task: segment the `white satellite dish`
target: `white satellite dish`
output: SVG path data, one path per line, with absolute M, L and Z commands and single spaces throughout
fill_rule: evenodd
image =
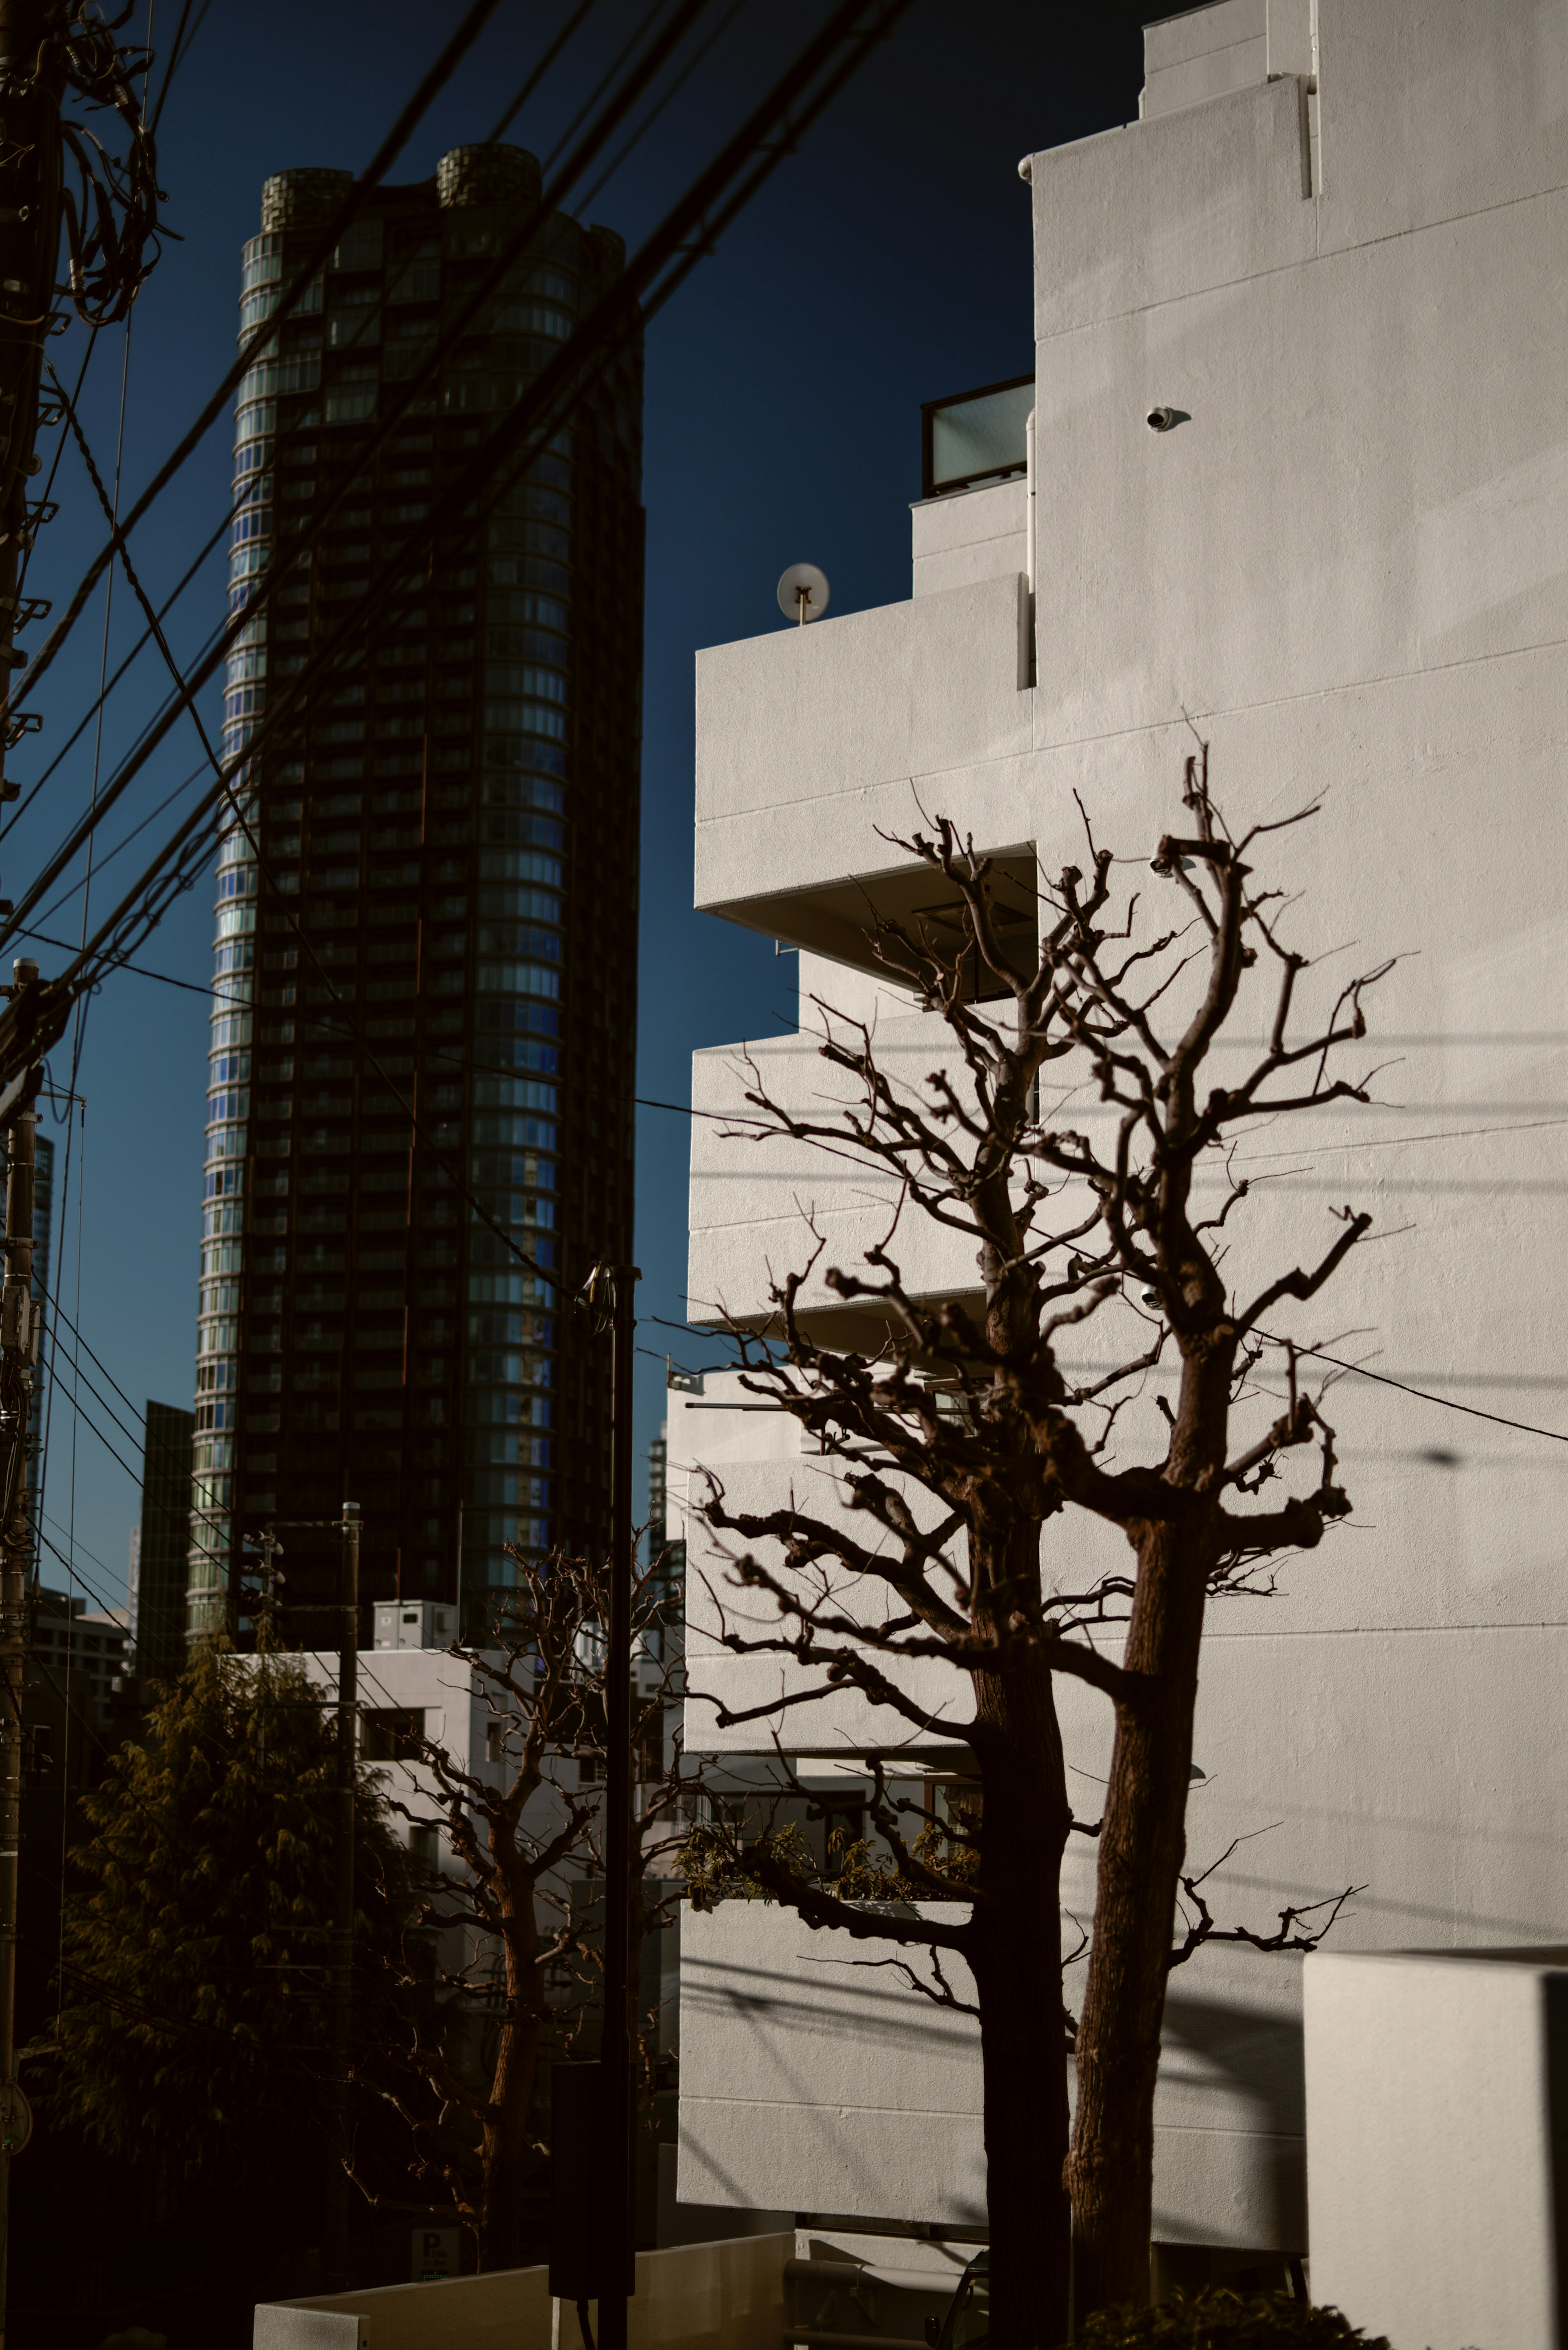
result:
M 778 584 L 777 595 L 780 607 L 786 618 L 803 625 L 822 617 L 826 611 L 830 597 L 829 583 L 825 574 L 816 567 L 808 563 L 796 563 L 784 571 Z

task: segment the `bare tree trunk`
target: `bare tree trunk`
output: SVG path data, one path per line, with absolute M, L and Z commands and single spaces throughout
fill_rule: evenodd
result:
M 491 2110 L 483 2126 L 483 2217 L 477 2231 L 477 2264 L 481 2272 L 521 2265 L 523 2202 L 528 2178 L 538 2168 L 531 2123 L 543 2022 L 536 1979 L 536 1940 L 531 1902 L 505 1918 L 504 1936 L 506 1970 L 507 2011 L 501 2024 L 489 2094 Z
M 1153 2105 L 1175 1906 L 1183 1860 L 1199 1661 L 1207 1579 L 1200 1523 L 1152 1526 L 1140 1544 L 1137 1591 L 1125 1655 L 1127 1670 L 1146 1677 L 1135 1702 L 1120 1704 L 1098 1856 L 1095 1936 L 1077 2043 L 1077 2097 L 1070 2170 L 1075 2240 L 1075 2318 L 1118 2302 L 1146 2303 L 1149 2293 L 1152 2212 Z
M 1006 1670 L 975 1674 L 976 1742 L 982 1770 L 981 1862 L 970 1947 L 981 2014 L 992 2337 L 1019 2350 L 1054 2350 L 1067 2332 L 1070 2232 L 1064 2179 L 1069 2119 L 1061 1979 L 1060 1875 L 1071 1815 L 1051 1672 L 1035 1649 L 1020 1645 Z M 1038 1587 L 1039 1528 L 1032 1523 L 1008 1545 L 1014 1565 Z M 977 1586 L 987 1580 L 980 1543 L 971 1542 Z M 986 1630 L 983 1608 L 977 1610 L 977 1629 Z

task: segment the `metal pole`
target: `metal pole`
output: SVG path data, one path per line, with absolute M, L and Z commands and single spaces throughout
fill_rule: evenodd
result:
M 630 2054 L 631 1967 L 629 1903 L 633 1791 L 631 1731 L 631 1623 L 633 1575 L 632 1479 L 632 1377 L 635 1344 L 634 1289 L 640 1274 L 635 1266 L 613 1269 L 612 1474 L 607 1677 L 605 2000 L 600 2054 L 605 2189 L 605 2291 L 599 2302 L 598 2350 L 626 2350 L 628 2330 L 627 2295 L 635 2289 L 634 2177 Z
M 347 2165 L 350 2153 L 349 2074 L 352 1993 L 358 1608 L 359 1504 L 345 1501 L 342 1513 L 341 1602 L 335 1816 L 335 1892 L 332 1936 L 331 2066 L 330 2085 L 331 2148 L 327 2237 L 327 2282 L 333 2288 L 348 2286 L 349 2188 Z
M 31 1105 L 36 1084 L 27 1084 L 21 1091 L 21 1106 L 10 1118 L 5 1208 L 5 1271 L 0 1299 L 0 1665 L 5 1685 L 5 1714 L 0 1749 L 0 2345 L 4 2343 L 8 2273 L 10 2164 L 30 2132 L 28 2111 L 16 2077 L 15 2008 L 18 1919 L 20 1816 L 24 1756 L 23 1706 L 31 1548 L 27 1458 L 36 1311 L 32 1295 L 36 1118 Z M 14 966 L 14 999 L 37 982 L 37 963 L 20 960 Z

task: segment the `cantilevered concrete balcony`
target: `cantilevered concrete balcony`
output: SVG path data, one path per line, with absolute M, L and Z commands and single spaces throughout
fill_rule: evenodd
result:
M 794 1118 L 830 1120 L 855 1106 L 858 1081 L 822 1058 L 820 1032 L 798 1035 L 699 1053 L 693 1058 L 688 1311 L 694 1321 L 763 1324 L 774 1315 L 769 1284 L 807 1266 L 818 1234 L 825 1246 L 800 1303 L 815 1315 L 835 1315 L 840 1340 L 876 1353 L 883 1343 L 880 1328 L 852 1333 L 843 1306 L 824 1285 L 830 1265 L 858 1272 L 867 1248 L 886 1240 L 911 1293 L 927 1297 L 978 1291 L 973 1242 L 913 1210 L 896 1221 L 898 1188 L 892 1175 L 842 1152 L 765 1132 L 747 1092 L 774 1100 Z M 905 1008 L 899 1015 L 877 1021 L 874 1047 L 878 1067 L 895 1086 L 913 1096 L 929 1072 L 957 1058 L 940 1024 Z
M 866 932 L 871 910 L 909 915 L 933 896 L 929 876 L 879 831 L 905 837 L 926 817 L 955 811 L 986 852 L 1004 852 L 1033 897 L 1033 859 L 1019 821 L 1028 795 L 1010 786 L 1011 768 L 1031 752 L 1033 691 L 1027 684 L 1029 601 L 1024 574 L 1011 570 L 886 607 L 710 650 L 697 656 L 696 904 L 768 935 L 869 969 Z M 988 493 L 961 502 L 979 508 Z

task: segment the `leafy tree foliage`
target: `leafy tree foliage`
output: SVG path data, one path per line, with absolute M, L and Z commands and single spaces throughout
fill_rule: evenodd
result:
M 53 2113 L 109 2157 L 192 2170 L 220 2166 L 237 2188 L 318 2165 L 328 2074 L 328 1929 L 332 1912 L 335 1725 L 297 1659 L 275 1653 L 244 1659 L 215 1648 L 197 1651 L 153 1711 L 144 1738 L 117 1751 L 101 1786 L 84 1799 L 90 1834 L 75 1857 L 78 1879 L 66 1899 L 58 2074 L 49 2100 Z M 402 1862 L 375 1774 L 361 1773 L 358 1795 L 356 2037 L 364 2044 L 385 2038 L 385 1976 L 375 1959 L 396 1942 Z
M 1079 2337 L 1087 2350 L 1134 2350 L 1134 2345 L 1166 2345 L 1166 2350 L 1277 2350 L 1277 2345 L 1295 2345 L 1295 2350 L 1390 2350 L 1386 2338 L 1370 2339 L 1334 2307 L 1311 2305 L 1277 2293 L 1240 2294 L 1227 2288 L 1214 2288 L 1190 2298 L 1179 2293 L 1172 2302 L 1149 2308 L 1121 2307 L 1095 2313 Z

